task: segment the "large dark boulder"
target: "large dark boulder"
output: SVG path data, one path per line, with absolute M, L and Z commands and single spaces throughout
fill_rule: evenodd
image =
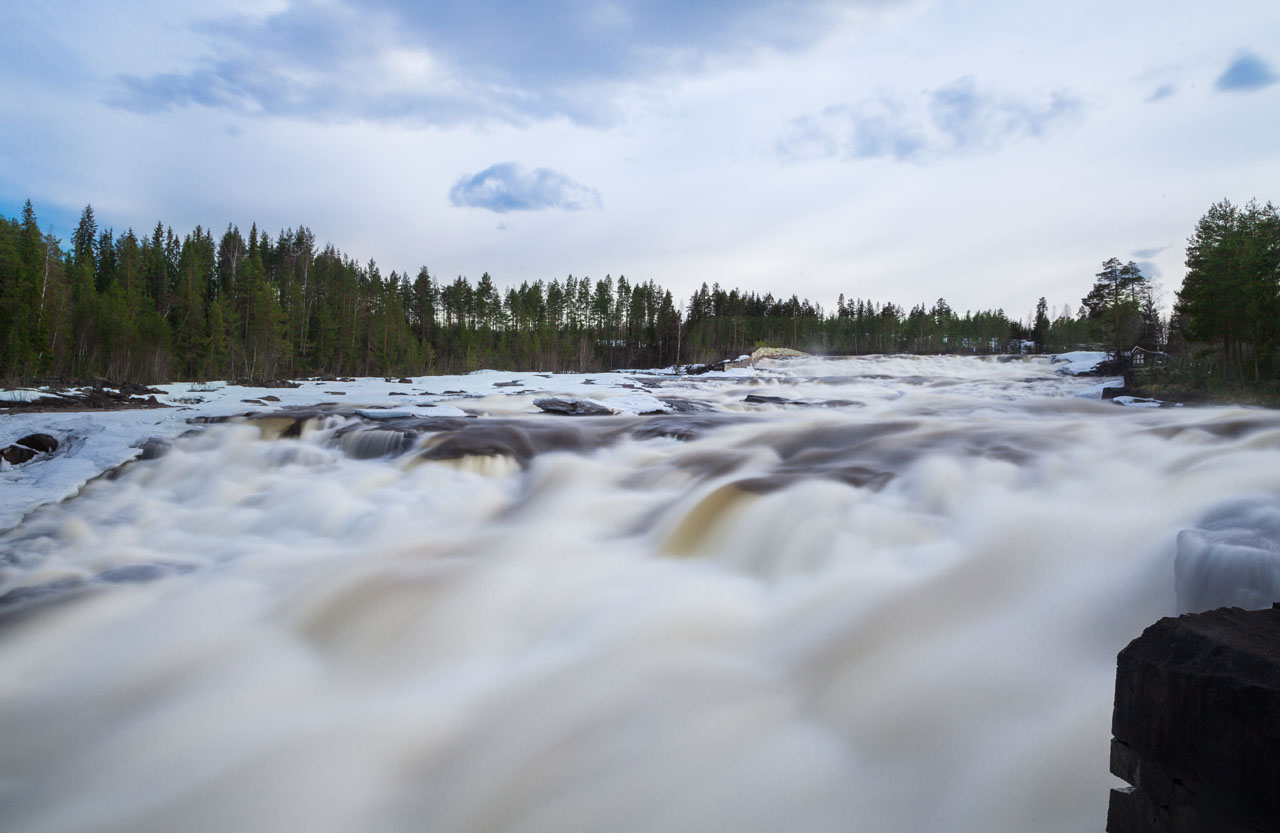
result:
M 1252 610 L 1227 608 L 1159 620 L 1119 654 L 1112 731 L 1111 771 L 1134 786 L 1112 792 L 1107 827 L 1109 833 L 1238 833 L 1280 833 L 1280 609 Z
M 29 448 L 15 444 L 0 449 L 0 458 L 12 465 L 18 465 L 26 462 L 32 459 L 36 456 L 37 452 Z
M 58 448 L 58 441 L 50 435 L 42 433 L 35 433 L 22 437 L 16 441 L 17 444 L 41 453 L 50 453 Z

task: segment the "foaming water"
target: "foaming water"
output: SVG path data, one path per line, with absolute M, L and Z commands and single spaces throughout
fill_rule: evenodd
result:
M 1114 654 L 1154 619 L 1221 593 L 1266 595 L 1280 481 L 1280 416 L 1229 408 L 1132 410 L 1075 396 L 1094 382 L 1058 376 L 1047 362 L 896 358 L 770 362 L 762 375 L 648 380 L 655 394 L 692 412 L 648 417 L 573 418 L 530 414 L 531 394 L 477 399 L 479 418 L 380 420 L 303 413 L 212 426 L 30 518 L 0 540 L 0 819 L 22 831 L 312 830 L 317 831 L 1079 831 L 1103 827 Z

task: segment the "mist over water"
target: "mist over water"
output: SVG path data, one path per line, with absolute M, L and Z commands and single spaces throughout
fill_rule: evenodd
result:
M 638 379 L 689 413 L 580 419 L 531 413 L 533 394 L 494 395 L 468 404 L 483 417 L 374 421 L 323 412 L 213 425 L 176 441 L 166 456 L 131 464 L 0 536 L 0 761 L 0 815 L 7 829 L 27 831 L 807 831 L 1094 831 L 1104 827 L 1114 654 L 1156 618 L 1272 578 L 1242 548 L 1264 553 L 1280 536 L 1271 507 L 1280 493 L 1280 415 L 1236 408 L 1132 410 L 1076 396 L 1098 381 L 1058 376 L 1049 362 L 895 357 L 767 362 L 764 375 Z

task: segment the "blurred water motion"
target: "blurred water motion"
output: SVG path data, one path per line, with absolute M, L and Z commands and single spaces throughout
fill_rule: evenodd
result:
M 529 413 L 521 397 L 491 397 L 489 418 L 376 422 L 334 414 L 212 426 L 32 517 L 0 539 L 0 814 L 6 829 L 25 831 L 763 831 L 1084 831 L 1103 827 L 1114 654 L 1153 620 L 1218 591 L 1225 570 L 1234 584 L 1274 580 L 1265 552 L 1280 488 L 1280 416 L 1231 408 L 1132 410 L 1076 396 L 1097 381 L 1058 376 L 1047 361 L 868 358 L 774 361 L 769 377 L 662 380 L 655 395 L 692 404 L 687 415 L 578 418 Z

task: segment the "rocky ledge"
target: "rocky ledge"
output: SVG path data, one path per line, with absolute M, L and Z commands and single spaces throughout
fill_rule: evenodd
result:
M 1110 771 L 1133 786 L 1111 792 L 1106 830 L 1118 833 L 1280 833 L 1280 609 L 1252 610 L 1226 608 L 1159 620 L 1118 654 Z

